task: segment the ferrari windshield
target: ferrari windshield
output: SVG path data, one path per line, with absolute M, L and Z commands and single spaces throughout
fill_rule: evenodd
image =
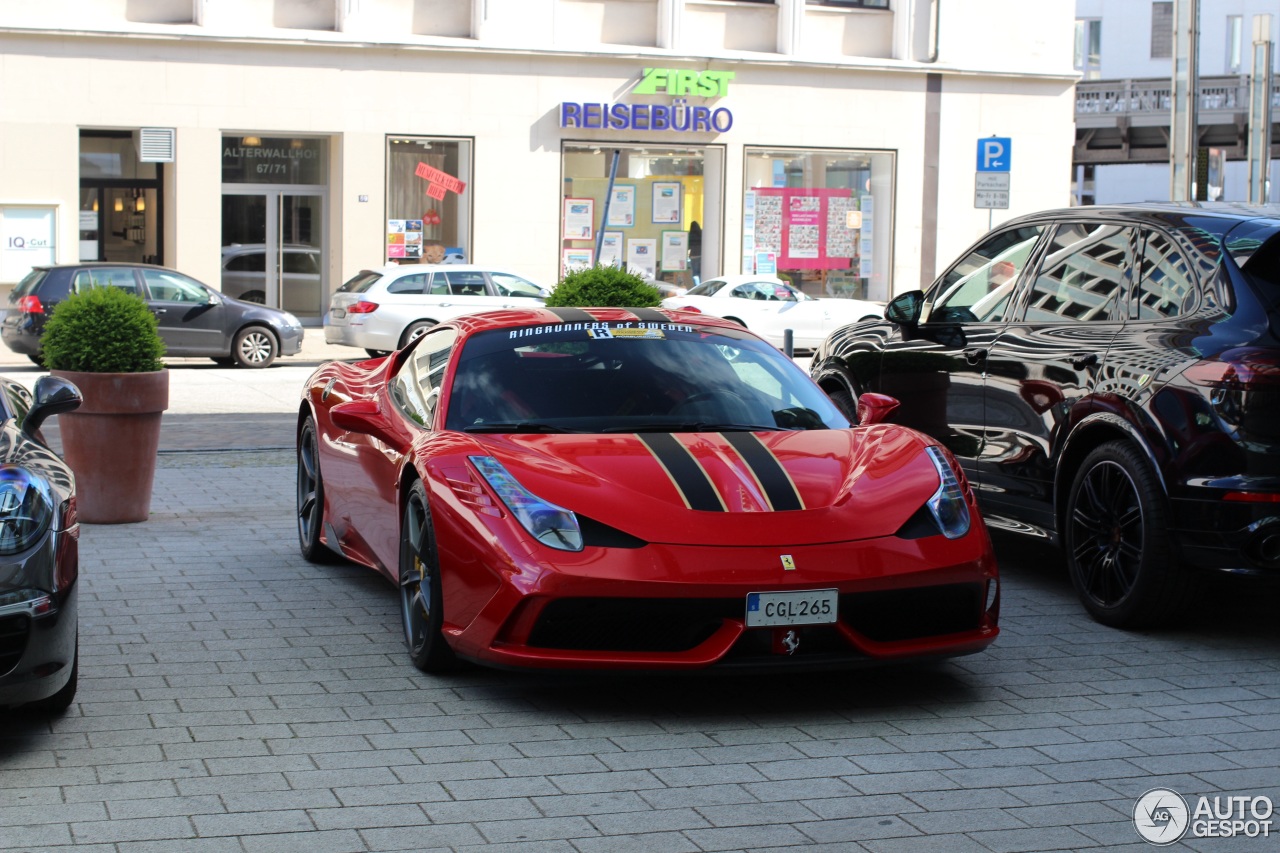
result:
M 850 424 L 796 364 L 767 343 L 734 331 L 673 323 L 598 323 L 555 324 L 482 332 L 468 339 L 458 361 L 445 423 L 446 429 L 476 432 L 578 433 L 711 431 L 845 428 Z

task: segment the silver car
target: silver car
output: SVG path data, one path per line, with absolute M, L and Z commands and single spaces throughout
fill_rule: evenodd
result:
M 461 315 L 489 310 L 541 305 L 548 290 L 512 272 L 480 266 L 457 264 L 391 266 L 362 271 L 346 282 L 333 294 L 325 323 L 325 339 L 327 343 L 363 348 L 371 355 L 377 356 L 403 347 L 434 325 Z

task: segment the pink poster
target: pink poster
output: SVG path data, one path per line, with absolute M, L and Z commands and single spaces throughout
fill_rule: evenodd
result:
M 756 250 L 777 252 L 777 264 L 779 269 L 843 269 L 848 267 L 851 254 L 840 254 L 852 247 L 853 241 L 841 222 L 829 218 L 828 207 L 832 201 L 843 210 L 852 194 L 849 189 L 754 188 L 757 198 Z

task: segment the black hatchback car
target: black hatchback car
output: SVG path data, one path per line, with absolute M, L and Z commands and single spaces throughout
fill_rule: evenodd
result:
M 98 286 L 120 287 L 143 298 L 157 318 L 159 331 L 166 345 L 166 355 L 176 357 L 208 357 L 221 364 L 255 368 L 267 367 L 280 355 L 293 355 L 300 351 L 304 331 L 298 319 L 288 312 L 228 297 L 179 272 L 154 265 L 110 263 L 83 263 L 35 267 L 9 295 L 9 306 L 0 325 L 0 337 L 11 350 L 41 363 L 40 339 L 46 322 L 54 307 L 71 293 Z
M 859 393 L 876 390 L 902 401 L 891 419 L 933 435 L 961 460 L 990 526 L 1048 538 L 1064 550 L 1073 583 L 1086 609 L 1102 624 L 1132 628 L 1172 621 L 1193 601 L 1196 569 L 1280 576 L 1280 207 L 1193 203 L 1071 208 L 1016 218 L 980 239 L 926 291 L 904 292 L 888 304 L 885 322 L 862 323 L 834 332 L 812 358 L 811 375 L 849 414 Z

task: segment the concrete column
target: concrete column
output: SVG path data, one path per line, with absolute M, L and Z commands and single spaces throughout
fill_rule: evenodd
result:
M 778 53 L 785 55 L 796 55 L 800 53 L 803 47 L 803 26 L 805 15 L 806 0 L 778 0 L 778 34 L 777 47 Z

